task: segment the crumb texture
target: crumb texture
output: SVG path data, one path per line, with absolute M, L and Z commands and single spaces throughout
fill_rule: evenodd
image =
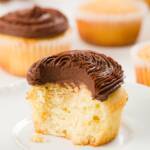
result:
M 85 86 L 81 85 L 80 88 L 74 87 L 74 85 L 70 86 L 66 85 L 52 84 L 46 84 L 43 86 L 33 86 L 31 90 L 28 93 L 28 97 L 27 97 L 33 108 L 33 112 L 34 124 L 36 132 L 42 134 L 47 134 L 64 137 L 70 139 L 74 144 L 85 145 L 90 145 L 97 146 L 108 142 L 115 138 L 118 132 L 120 124 L 121 113 L 124 105 L 125 105 L 127 99 L 127 95 L 124 89 L 120 88 L 112 94 L 109 97 L 106 102 L 102 102 L 92 98 L 91 93 Z

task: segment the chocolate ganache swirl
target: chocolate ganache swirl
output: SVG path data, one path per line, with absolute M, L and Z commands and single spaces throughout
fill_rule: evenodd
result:
M 36 6 L 29 9 L 20 10 L 13 12 L 7 14 L 1 17 L 0 18 L 0 33 L 10 35 L 21 37 L 30 38 L 42 38 L 50 36 L 54 36 L 58 34 L 64 33 L 68 28 L 69 25 L 68 24 L 67 18 L 59 11 L 51 8 L 41 8 L 37 6 Z
M 121 66 L 115 61 L 111 58 L 104 55 L 105 54 L 101 54 L 91 51 L 84 51 L 74 50 L 72 51 L 64 52 L 54 56 L 44 58 L 44 59 L 38 61 L 32 65 L 27 74 L 27 79 L 29 84 L 34 85 L 42 85 L 49 82 L 52 83 L 75 83 L 76 85 L 85 84 L 90 91 L 91 91 L 93 98 L 95 98 L 101 101 L 102 101 L 106 100 L 111 93 L 120 87 L 123 82 L 123 71 Z

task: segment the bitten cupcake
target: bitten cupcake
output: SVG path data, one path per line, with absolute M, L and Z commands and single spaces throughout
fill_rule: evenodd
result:
M 1 17 L 0 18 L 0 66 L 9 72 L 15 75 L 21 76 L 25 76 L 27 71 L 30 65 L 39 59 L 43 57 L 56 54 L 60 52 L 65 51 L 69 49 L 71 45 L 69 24 L 67 18 L 59 11 L 55 9 L 49 8 L 41 8 L 36 6 L 31 8 L 17 11 L 9 13 Z
M 107 46 L 118 46 L 127 45 L 131 44 L 135 42 L 139 34 L 144 16 L 147 11 L 147 6 L 144 2 L 140 1 L 132 0 L 91 0 L 87 2 L 82 4 L 81 4 L 76 13 L 77 26 L 79 31 L 79 33 L 82 39 L 90 43 L 98 45 Z
M 144 42 L 146 43 L 142 43 L 137 45 L 133 47 L 132 52 L 132 56 L 134 64 L 136 77 L 137 82 L 145 85 L 150 86 L 150 42 Z
M 67 138 L 71 140 L 74 144 L 98 146 L 109 142 L 114 139 L 117 135 L 120 127 L 121 115 L 122 112 L 127 100 L 127 94 L 125 90 L 122 86 L 124 76 L 123 75 L 123 71 L 120 65 L 115 61 L 111 58 L 101 54 L 90 51 L 85 51 L 76 50 L 61 53 L 60 54 L 45 58 L 34 63 L 27 73 L 27 78 L 28 82 L 31 86 L 31 88 L 27 95 L 27 100 L 31 103 L 33 110 L 33 116 L 35 131 L 36 133 L 53 135 Z

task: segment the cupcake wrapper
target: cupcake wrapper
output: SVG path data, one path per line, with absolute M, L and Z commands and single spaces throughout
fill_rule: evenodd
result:
M 139 50 L 140 50 L 146 45 L 150 45 L 150 42 L 145 42 L 140 44 L 139 44 L 133 47 L 131 51 L 132 58 L 134 65 L 135 69 L 136 79 L 138 83 L 142 83 L 142 84 L 150 86 L 150 61 L 145 61 L 138 56 L 138 54 Z
M 80 9 L 79 8 L 77 13 L 76 11 L 76 20 L 79 33 L 79 34 L 83 40 L 87 42 L 95 45 L 108 46 L 119 46 L 130 45 L 136 42 L 137 39 L 140 32 L 140 31 L 144 17 L 148 9 L 147 5 L 143 2 L 139 1 L 134 1 L 134 5 L 138 8 L 139 11 L 125 14 L 107 14 L 97 13 L 97 14 L 92 12 Z
M 136 20 L 132 22 L 127 22 L 129 23 L 124 22 L 120 23 L 116 22 L 110 23 L 112 22 L 90 22 L 81 20 L 77 20 L 77 25 L 79 33 L 82 39 L 88 42 L 89 43 L 104 46 L 117 46 L 128 45 L 133 44 L 136 40 L 139 34 L 141 26 L 141 20 Z
M 132 21 L 136 19 L 140 19 L 146 16 L 146 15 L 148 11 L 149 10 L 147 5 L 144 2 L 140 1 L 134 1 L 136 7 L 139 8 L 139 12 L 135 13 L 127 14 L 114 15 L 100 14 L 102 15 L 98 14 L 95 14 L 88 12 L 77 9 L 79 10 L 76 13 L 76 18 L 78 19 L 90 21 L 108 21 L 106 22 L 110 21 L 109 22 L 123 21 L 127 20 L 128 21 Z
M 1 35 L 0 36 L 0 63 L 1 67 L 10 72 L 16 75 L 22 76 L 26 75 L 26 73 L 28 69 L 34 62 L 43 57 L 53 55 L 70 49 L 71 45 L 71 35 L 70 31 L 68 31 L 63 35 L 51 38 L 39 39 L 29 39 L 17 38 Z

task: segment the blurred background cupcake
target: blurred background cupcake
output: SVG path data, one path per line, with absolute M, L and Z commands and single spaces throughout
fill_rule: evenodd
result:
M 0 16 L 1 16 L 8 13 L 9 12 L 16 10 L 21 9 L 27 8 L 33 6 L 35 2 L 31 0 L 0 0 Z
M 10 0 L 0 0 L 0 2 L 8 2 Z
M 150 7 L 150 0 L 145 0 L 145 1 Z
M 43 8 L 36 6 L 35 7 L 13 12 L 3 16 L 0 19 L 0 66 L 9 72 L 15 75 L 21 76 L 25 76 L 28 69 L 32 63 L 39 59 L 43 57 L 52 55 L 70 49 L 71 45 L 71 39 L 70 37 L 71 33 L 67 18 L 59 11 L 55 9 L 49 8 Z
M 133 47 L 132 52 L 132 56 L 134 63 L 135 72 L 136 76 L 136 80 L 137 82 L 145 85 L 150 86 L 150 42 L 146 42 L 138 44 L 137 45 Z
M 147 6 L 143 1 L 133 0 L 91 0 L 89 1 L 81 4 L 78 9 L 76 18 L 78 30 L 80 35 L 82 39 L 90 43 L 98 45 L 107 46 L 119 46 L 132 44 L 136 41 L 140 31 L 142 25 L 143 19 L 147 11 Z

